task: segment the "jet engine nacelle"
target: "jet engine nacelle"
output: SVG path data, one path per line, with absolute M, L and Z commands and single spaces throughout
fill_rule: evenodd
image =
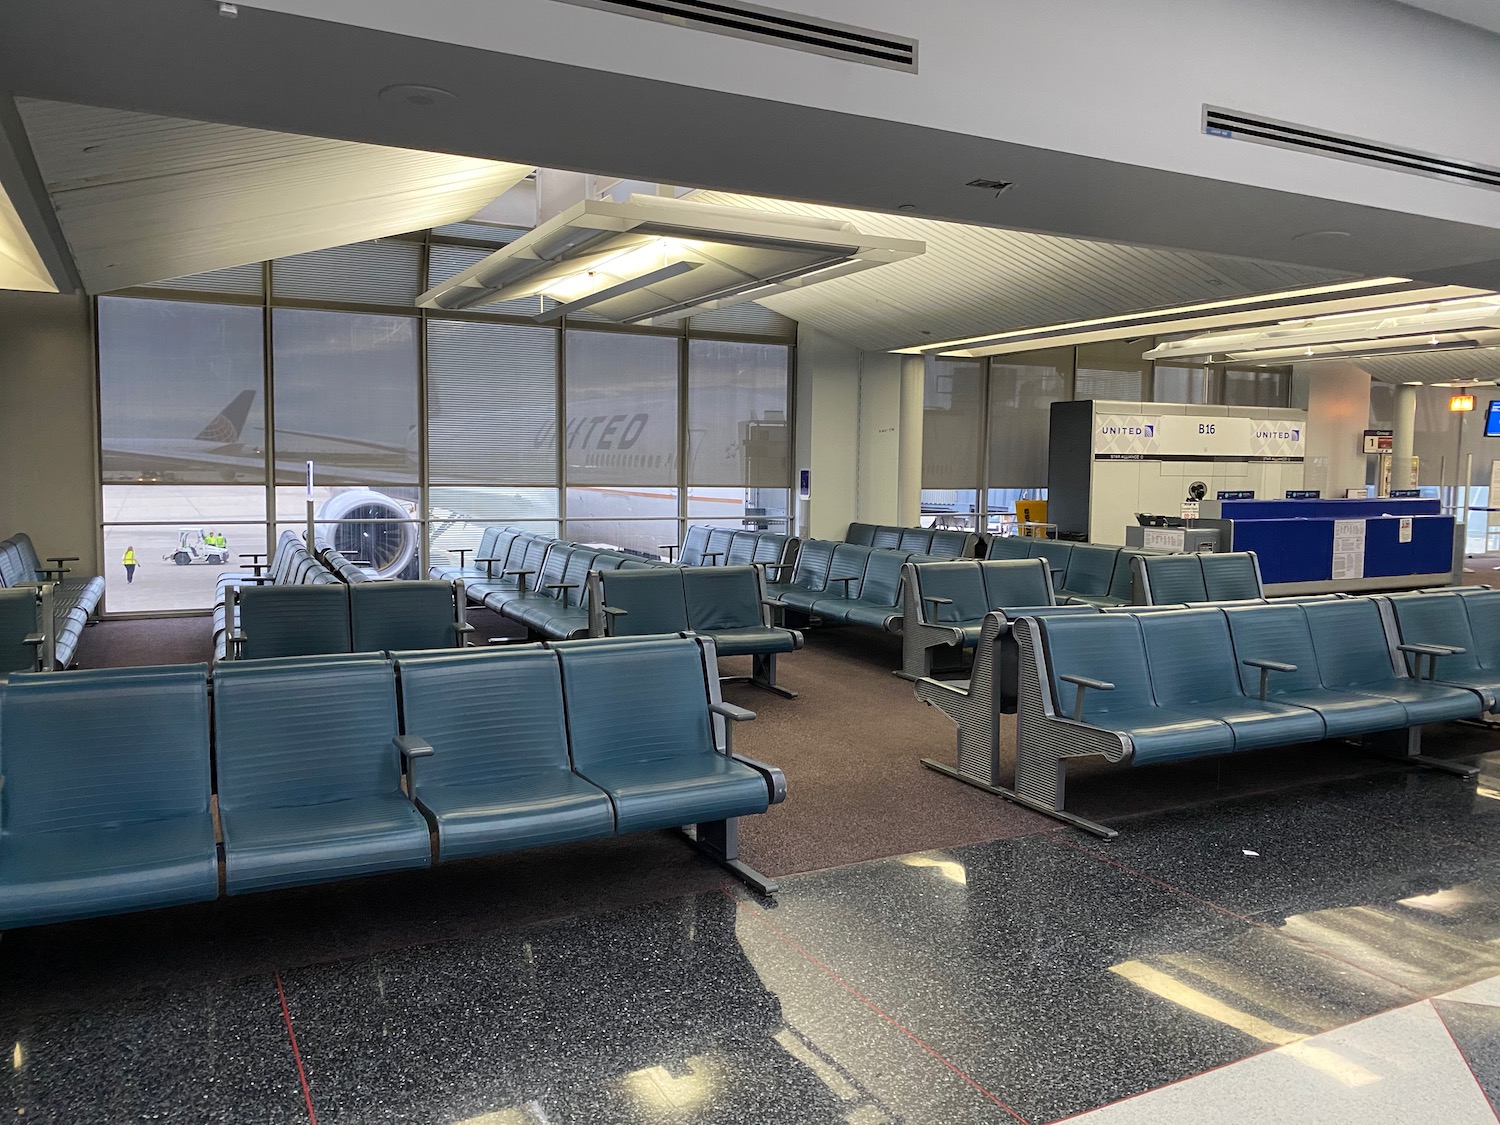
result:
M 317 512 L 318 523 L 317 534 L 347 558 L 357 562 L 380 578 L 419 577 L 415 572 L 421 526 L 402 503 L 381 493 L 368 489 L 352 489 L 333 495 Z

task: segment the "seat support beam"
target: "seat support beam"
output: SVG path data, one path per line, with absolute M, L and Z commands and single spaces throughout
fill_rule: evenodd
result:
M 701 853 L 748 885 L 760 895 L 773 896 L 779 889 L 779 883 L 746 864 L 738 858 L 738 819 L 730 819 L 703 823 L 682 829 L 683 834 Z

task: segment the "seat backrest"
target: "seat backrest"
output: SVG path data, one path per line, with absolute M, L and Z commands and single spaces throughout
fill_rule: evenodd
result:
M 425 739 L 435 750 L 411 773 L 416 780 L 416 794 L 449 785 L 483 785 L 550 770 L 566 770 L 569 766 L 560 666 L 556 655 L 539 645 L 517 645 L 444 654 L 397 653 L 404 732 Z
M 559 578 L 551 580 L 564 585 L 564 589 L 547 589 L 545 584 L 537 589 L 536 593 L 555 598 L 564 605 L 576 607 L 584 603 L 587 597 L 586 588 L 588 572 L 593 569 L 617 569 L 621 556 L 612 556 L 583 547 L 573 548 L 569 554 L 563 571 Z
M 561 660 L 571 754 L 574 767 L 586 776 L 596 767 L 626 767 L 638 763 L 689 758 L 715 753 L 702 651 L 695 639 L 662 637 L 619 642 L 572 641 L 551 646 Z
M 1329 689 L 1356 688 L 1386 684 L 1397 678 L 1389 654 L 1388 642 L 1377 603 L 1366 597 L 1326 602 L 1302 603 L 1299 607 L 1307 618 L 1322 684 Z
M 91 826 L 138 822 L 197 813 L 208 814 L 211 775 L 206 664 L 12 675 L 0 696 L 0 737 L 4 746 L 5 787 L 0 792 L 0 820 L 7 836 Z
M 371 582 L 350 586 L 348 592 L 353 652 L 454 648 L 462 641 L 457 631 L 453 584 L 442 581 L 393 581 Z
M 501 560 L 496 563 L 482 565 L 487 576 L 498 580 L 505 571 L 523 567 L 528 549 L 540 537 L 528 532 L 519 533 L 503 550 L 498 549 L 493 557 Z
M 1151 604 L 1163 605 L 1202 602 L 1208 600 L 1199 556 L 1195 554 L 1140 556 L 1140 561 L 1146 570 Z
M 725 565 L 727 556 L 735 533 L 733 529 L 721 527 L 714 527 L 709 532 L 705 555 L 703 562 L 708 565 Z
M 1243 662 L 1250 659 L 1271 660 L 1293 665 L 1297 670 L 1290 672 L 1272 672 L 1268 680 L 1268 695 L 1321 689 L 1317 658 L 1307 620 L 1298 604 L 1273 602 L 1265 604 L 1226 607 L 1221 610 L 1229 627 L 1238 673 L 1245 694 L 1259 697 L 1260 670 Z
M 847 597 L 854 599 L 862 597 L 862 584 L 868 563 L 874 553 L 871 548 L 849 543 L 836 544 L 833 552 L 825 588 L 831 597 L 844 597 L 847 584 Z M 834 581 L 845 577 L 852 578 L 851 582 Z
M 834 550 L 838 545 L 831 541 L 809 539 L 802 543 L 794 568 L 791 584 L 806 590 L 817 591 L 825 588 Z
M 349 591 L 355 588 L 338 585 L 249 586 L 241 588 L 239 622 L 244 635 L 241 655 L 246 659 L 350 652 L 351 648 Z
M 0 673 L 36 670 L 39 647 L 25 643 L 25 637 L 38 633 L 42 624 L 39 619 L 40 601 L 36 587 L 0 589 Z M 50 621 L 45 627 L 52 628 Z
M 1040 541 L 1030 537 L 1008 536 L 994 538 L 989 545 L 986 557 L 991 560 L 1016 559 L 1032 558 L 1033 545 Z
M 1251 599 L 1264 597 L 1255 556 L 1252 552 L 1231 552 L 1227 553 L 1200 553 L 1199 560 L 1202 570 L 1207 600 L 1216 602 Z
M 945 558 L 961 558 L 966 555 L 969 542 L 969 533 L 957 530 L 935 529 L 932 533 L 930 546 L 926 549 L 928 553 L 936 557 Z
M 1095 544 L 1075 544 L 1068 561 L 1062 587 L 1067 593 L 1088 596 L 1108 596 L 1119 548 Z
M 511 540 L 519 533 L 511 529 L 492 526 L 486 526 L 482 532 L 481 539 L 474 553 L 467 557 L 471 560 L 477 557 L 493 557 L 507 548 Z
M 759 575 L 753 567 L 747 565 L 734 567 L 684 568 L 681 573 L 688 627 L 693 631 L 710 633 L 720 631 L 761 627 L 764 623 L 761 604 Z
M 608 615 L 607 626 L 613 636 L 643 636 L 685 631 L 689 628 L 682 575 L 698 568 L 651 567 L 600 572 L 604 606 L 626 611 L 623 615 Z
M 844 540 L 849 543 L 866 546 L 872 546 L 874 534 L 876 530 L 876 526 L 867 523 L 851 522 Z
M 570 563 L 575 554 L 583 554 L 587 560 L 591 558 L 595 551 L 590 548 L 578 547 L 559 541 L 554 541 L 549 547 L 539 573 L 528 578 L 526 584 L 528 590 L 547 596 L 557 596 L 558 591 L 546 589 L 549 585 L 563 583 Z
M 880 525 L 875 527 L 870 545 L 874 548 L 881 549 L 895 549 L 899 547 L 903 528 Z
M 527 587 L 532 588 L 538 580 L 548 557 L 554 547 L 562 548 L 566 546 L 562 541 L 547 538 L 535 537 L 526 542 L 518 565 L 514 562 L 509 563 L 507 569 L 531 572 L 526 578 Z
M 1408 644 L 1428 644 L 1461 647 L 1465 652 L 1442 656 L 1437 664 L 1439 677 L 1483 675 L 1478 644 L 1472 630 L 1464 599 L 1457 595 L 1434 593 L 1392 594 L 1389 599 L 1401 642 Z
M 777 563 L 783 561 L 787 551 L 788 537 L 783 534 L 771 532 L 762 532 L 756 536 L 751 561 L 758 563 Z
M 41 569 L 40 561 L 33 543 L 28 534 L 24 532 L 18 532 L 11 537 L 10 541 L 13 545 L 21 568 L 25 576 L 23 581 L 33 582 L 39 580 Z
M 950 561 L 908 564 L 921 602 L 919 607 L 923 620 L 935 624 L 978 623 L 989 610 L 984 580 L 977 560 Z M 948 598 L 951 604 L 934 604 L 926 598 Z
M 1243 698 L 1244 691 L 1236 666 L 1227 622 L 1222 611 L 1214 607 L 1141 615 L 1138 619 L 1144 640 L 1154 696 L 1160 706 L 1174 706 Z
M 1025 606 L 1042 606 L 1051 604 L 1055 601 L 1044 559 L 988 559 L 977 564 L 984 581 L 988 610 Z
M 895 608 L 900 602 L 902 594 L 900 578 L 902 567 L 909 557 L 904 552 L 885 550 L 871 550 L 862 581 L 859 585 L 859 599 L 872 606 Z
M 1471 633 L 1475 640 L 1476 649 L 1481 667 L 1491 672 L 1500 671 L 1500 590 L 1487 590 L 1452 596 L 1461 597 L 1470 621 Z
M 677 561 L 683 566 L 703 566 L 705 552 L 708 545 L 710 530 L 707 526 L 693 525 L 688 527 Z
M 1069 566 L 1074 547 L 1072 543 L 1046 539 L 1036 538 L 1032 542 L 1031 558 L 1045 559 L 1050 570 L 1061 572 L 1057 577 L 1061 578 Z
M 896 548 L 907 551 L 927 553 L 930 548 L 933 540 L 933 531 L 929 528 L 903 528 Z
M 757 535 L 754 531 L 745 530 L 735 532 L 732 536 L 724 564 L 737 566 L 746 565 L 753 561 Z
M 1133 548 L 1119 548 L 1117 553 L 1107 593 L 1108 597 L 1127 603 L 1132 602 L 1134 593 L 1134 572 L 1132 560 L 1143 553 Z
M 1049 616 L 1036 618 L 1059 715 L 1072 716 L 1077 686 L 1059 679 L 1063 675 L 1077 675 L 1115 684 L 1114 691 L 1086 691 L 1083 716 L 1086 722 L 1113 713 L 1155 706 L 1139 620 L 1133 615 L 1090 614 L 1075 616 Z
M 293 807 L 355 797 L 400 793 L 400 757 L 392 741 L 398 730 L 395 674 L 389 660 L 356 658 L 347 660 L 303 661 L 245 661 L 222 664 L 215 668 L 213 702 L 218 791 L 220 810 L 256 807 Z

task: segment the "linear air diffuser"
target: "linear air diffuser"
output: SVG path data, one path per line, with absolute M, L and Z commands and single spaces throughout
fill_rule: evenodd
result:
M 559 0 L 564 3 L 757 41 L 837 58 L 911 72 L 917 71 L 917 40 L 732 0 Z
M 1273 145 L 1491 189 L 1500 189 L 1500 170 L 1480 164 L 1405 149 L 1375 141 L 1326 132 L 1303 126 L 1212 106 L 1204 105 L 1203 131 L 1209 135 Z

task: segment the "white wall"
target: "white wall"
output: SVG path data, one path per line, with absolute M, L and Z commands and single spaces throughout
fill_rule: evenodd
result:
M 811 469 L 811 501 L 798 503 L 797 533 L 804 538 L 842 539 L 849 523 L 855 519 L 859 444 L 859 349 L 803 325 L 798 333 L 795 446 L 796 470 Z
M 1307 410 L 1307 431 L 1304 473 L 1304 486 L 1309 489 L 1320 489 L 1326 498 L 1342 497 L 1348 488 L 1364 487 L 1366 479 L 1367 457 L 1362 450 L 1362 433 L 1369 425 L 1370 403 L 1370 376 L 1355 364 L 1342 361 L 1294 366 L 1293 404 Z
M 97 573 L 98 547 L 96 432 L 94 416 L 94 361 L 89 302 L 85 297 L 0 291 L 0 538 L 21 530 L 30 534 L 40 556 L 78 555 L 74 568 L 88 574 Z
M 855 507 L 859 521 L 875 524 L 900 525 L 899 491 L 901 388 L 901 356 L 862 352 L 858 438 L 858 487 Z

